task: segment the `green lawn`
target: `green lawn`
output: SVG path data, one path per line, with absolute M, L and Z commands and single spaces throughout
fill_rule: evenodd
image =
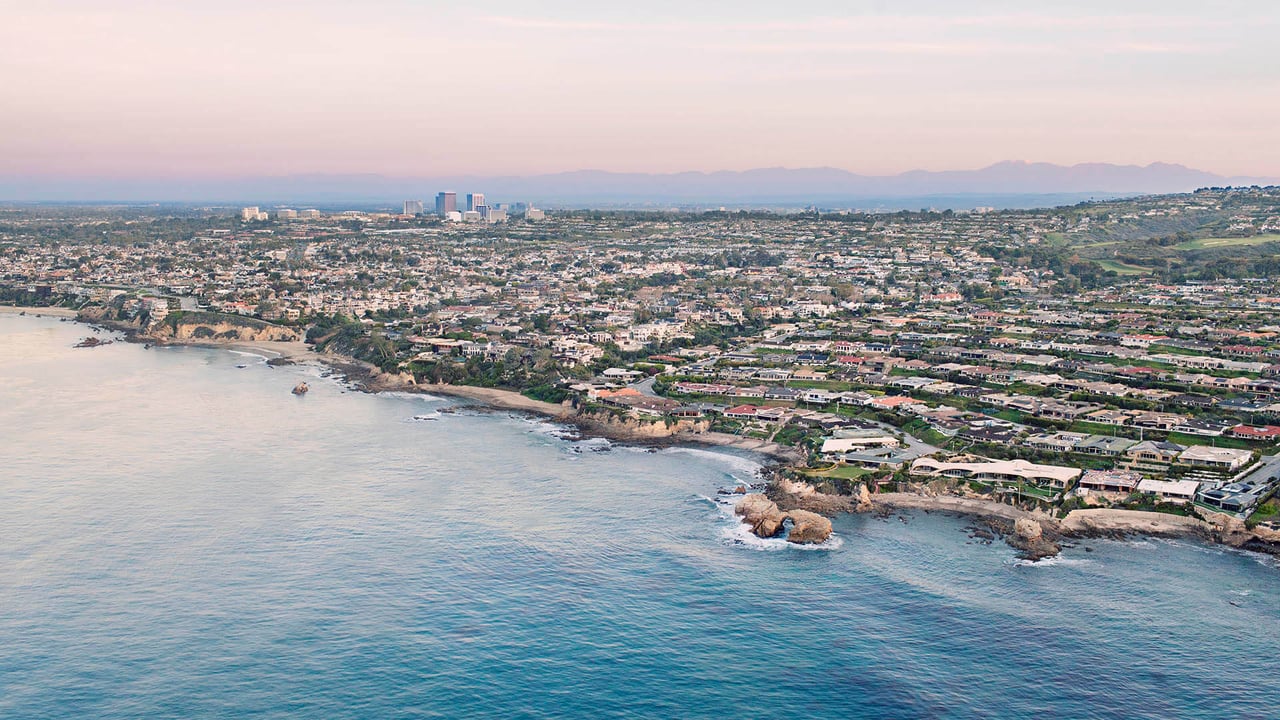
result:
M 843 465 L 839 465 L 824 471 L 805 472 L 811 477 L 833 478 L 848 479 L 852 480 L 871 473 L 872 471 L 862 467 Z
M 1184 445 L 1205 445 L 1228 448 L 1241 449 L 1253 449 L 1257 447 L 1266 447 L 1258 443 L 1237 438 L 1223 437 L 1209 437 L 1173 432 L 1168 435 L 1168 441 Z
M 1097 260 L 1096 262 L 1106 270 L 1115 271 L 1118 275 L 1125 276 L 1129 276 L 1149 274 L 1151 270 L 1136 266 L 1113 260 Z
M 1237 246 L 1248 246 L 1280 241 L 1280 234 L 1267 234 L 1250 237 L 1222 238 L 1204 238 L 1187 241 L 1173 246 L 1176 250 L 1195 250 Z

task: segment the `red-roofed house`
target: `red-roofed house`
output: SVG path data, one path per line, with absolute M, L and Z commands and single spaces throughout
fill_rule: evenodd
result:
M 1239 425 L 1228 430 L 1226 434 L 1231 437 L 1250 440 L 1258 440 L 1274 442 L 1280 439 L 1280 427 L 1274 426 L 1257 426 Z

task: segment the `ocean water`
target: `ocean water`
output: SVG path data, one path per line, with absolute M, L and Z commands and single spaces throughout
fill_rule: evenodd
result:
M 568 438 L 555 425 L 424 396 L 372 396 L 347 390 L 310 365 L 270 369 L 261 358 L 217 349 L 149 349 L 123 342 L 90 349 L 70 348 L 89 328 L 53 320 L 0 315 L 0 718 L 556 718 L 726 718 L 766 716 L 880 718 L 1280 718 L 1276 646 L 1280 617 L 1280 571 L 1273 559 L 1180 541 L 1088 542 L 1040 565 L 1021 564 L 1007 547 L 968 542 L 963 519 L 925 513 L 899 518 L 841 517 L 829 546 L 811 550 L 751 539 L 736 526 L 716 490 L 751 480 L 758 465 L 750 456 L 691 449 L 647 450 Z M 298 399 L 288 391 L 303 378 L 313 391 Z

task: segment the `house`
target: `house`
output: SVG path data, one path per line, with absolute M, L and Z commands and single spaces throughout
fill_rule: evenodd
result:
M 921 401 L 907 396 L 882 396 L 878 397 L 874 397 L 866 403 L 869 406 L 881 409 L 902 411 L 907 409 L 911 406 L 922 406 L 926 404 Z
M 965 462 L 947 462 L 927 457 L 916 459 L 911 465 L 910 474 L 918 476 L 940 476 L 1002 485 L 1024 483 L 1064 489 L 1082 473 L 1080 469 L 1030 463 L 1025 460 L 1009 460 Z
M 724 417 L 732 419 L 751 420 L 756 418 L 759 408 L 752 405 L 742 405 L 727 409 L 724 413 Z
M 1163 472 L 1168 470 L 1169 466 L 1176 462 L 1180 453 L 1184 451 L 1186 447 L 1175 443 L 1164 441 L 1142 441 L 1128 448 L 1125 452 L 1127 458 L 1126 467 L 1132 470 L 1151 472 Z
M 1127 438 L 1096 435 L 1091 435 L 1076 445 L 1075 451 L 1081 453 L 1106 456 L 1119 456 L 1131 447 L 1137 444 L 1137 441 Z
M 1274 443 L 1280 440 L 1280 427 L 1272 426 L 1259 426 L 1239 425 L 1229 429 L 1225 434 L 1230 437 L 1251 440 L 1256 440 Z
M 1200 485 L 1198 481 L 1188 480 L 1167 481 L 1152 479 L 1144 479 L 1137 485 L 1137 492 L 1154 495 L 1166 501 L 1182 504 L 1193 500 Z
M 1044 433 L 1028 437 L 1023 444 L 1027 447 L 1038 450 L 1054 452 L 1070 452 L 1075 450 L 1077 445 L 1088 437 L 1084 434 L 1065 432 L 1056 432 L 1054 433 Z
M 876 432 L 857 437 L 829 438 L 825 439 L 821 448 L 820 452 L 825 455 L 846 453 L 871 447 L 897 447 L 901 444 L 898 439 L 883 432 Z
M 1189 447 L 1178 456 L 1178 461 L 1182 464 L 1197 467 L 1203 467 L 1226 472 L 1233 472 L 1242 468 L 1252 459 L 1253 453 L 1249 450 L 1213 447 L 1196 445 Z
M 1079 487 L 1085 490 L 1097 492 L 1127 494 L 1133 492 L 1137 487 L 1142 478 L 1139 472 L 1119 470 L 1104 471 L 1096 470 L 1089 470 L 1080 478 Z

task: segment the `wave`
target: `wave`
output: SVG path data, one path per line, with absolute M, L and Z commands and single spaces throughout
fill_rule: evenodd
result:
M 1011 559 L 1008 564 L 1018 567 L 1054 567 L 1058 566 L 1077 567 L 1095 564 L 1091 559 L 1065 557 L 1061 555 L 1051 557 L 1043 558 L 1036 561 L 1018 558 Z
M 378 393 L 380 396 L 402 399 L 414 400 L 431 403 L 438 402 L 447 402 L 448 398 L 428 394 L 402 391 L 387 391 Z
M 272 358 L 269 356 L 253 352 L 234 349 L 228 349 L 227 351 L 234 354 L 249 357 L 260 358 L 264 363 Z
M 758 480 L 763 470 L 763 464 L 750 458 L 728 452 L 688 447 L 671 447 L 659 450 L 658 454 L 675 455 L 687 455 L 706 460 L 711 460 L 723 465 L 727 465 L 731 471 L 726 474 L 738 481 L 744 478 L 750 481 Z

